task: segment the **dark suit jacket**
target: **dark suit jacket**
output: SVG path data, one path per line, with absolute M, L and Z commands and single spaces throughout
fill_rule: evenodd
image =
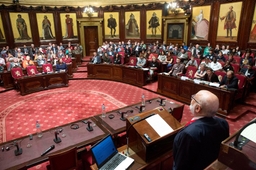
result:
M 248 73 L 247 77 L 250 78 L 254 77 L 255 73 L 256 72 L 252 69 L 249 70 L 247 69 L 249 68 L 242 68 L 241 70 L 241 74 L 242 72 L 244 76 L 247 70 L 248 70 Z
M 214 72 L 209 80 L 208 74 L 205 74 L 204 79 L 205 80 L 211 82 L 215 82 L 219 83 L 219 81 L 218 77 Z
M 174 163 L 173 170 L 201 170 L 205 168 L 209 165 L 215 160 L 217 159 L 219 152 L 221 142 L 229 136 L 229 126 L 226 120 L 216 117 L 206 117 L 199 119 L 187 126 L 183 129 L 176 135 L 174 140 L 173 149 Z
M 226 88 L 231 88 L 238 89 L 238 78 L 236 76 L 232 76 L 234 77 L 228 82 L 227 78 L 226 74 L 220 83 L 220 87 L 221 85 L 225 85 L 228 87 Z

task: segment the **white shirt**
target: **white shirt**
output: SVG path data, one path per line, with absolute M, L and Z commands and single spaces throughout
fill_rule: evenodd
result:
M 5 61 L 6 60 L 0 57 L 0 65 L 6 65 Z
M 215 63 L 213 62 L 210 63 L 210 69 L 211 67 L 213 71 L 216 71 L 222 69 L 222 65 L 218 62 Z

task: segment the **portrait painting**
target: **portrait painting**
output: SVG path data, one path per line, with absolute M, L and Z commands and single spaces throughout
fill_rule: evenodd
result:
M 218 20 L 217 40 L 218 41 L 229 41 L 236 42 L 237 40 L 238 30 L 240 21 L 242 5 L 242 2 L 236 2 L 232 3 L 220 4 L 220 10 Z
M 105 12 L 104 15 L 104 31 L 105 39 L 110 39 L 108 38 L 115 39 L 113 38 L 119 39 L 119 12 Z
M 2 16 L 0 13 L 0 43 L 3 42 L 1 43 L 6 42 L 4 28 L 3 27 Z
M 192 11 L 192 15 L 191 32 L 191 39 L 196 40 L 208 40 L 209 29 L 210 25 L 210 17 L 211 5 L 207 6 L 193 7 Z
M 18 13 L 14 12 L 16 13 L 9 13 L 12 27 L 13 34 L 15 42 L 32 42 L 32 40 L 31 27 L 28 13 Z
M 251 30 L 250 35 L 249 42 L 254 42 L 255 44 L 256 40 L 256 3 L 255 5 L 254 12 L 252 22 Z
M 74 39 L 78 39 L 77 23 L 76 20 L 76 13 L 61 13 L 60 16 L 61 24 L 61 28 L 63 39 L 70 39 L 70 40 Z
M 167 29 L 168 27 L 168 39 L 171 39 L 182 40 L 184 35 L 184 23 L 169 23 Z
M 36 15 L 38 27 L 38 29 L 40 40 L 54 40 L 55 38 L 55 32 L 54 21 L 53 14 L 51 13 L 37 13 Z
M 125 37 L 128 39 L 135 39 L 140 38 L 140 11 L 133 11 L 131 12 L 125 12 Z
M 146 12 L 146 35 L 147 39 L 161 39 L 162 35 L 161 37 L 162 27 L 162 10 L 151 10 Z

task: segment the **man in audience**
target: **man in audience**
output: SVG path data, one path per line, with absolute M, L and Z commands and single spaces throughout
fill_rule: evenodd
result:
M 172 68 L 168 73 L 168 75 L 177 76 L 181 75 L 183 73 L 185 66 L 182 62 L 181 64 L 181 61 L 178 57 L 176 60 L 176 64 L 174 64 Z
M 31 59 L 30 61 L 30 56 L 26 56 L 25 60 L 23 60 L 22 64 L 23 68 L 25 68 L 30 65 L 34 65 L 34 63 Z
M 137 59 L 137 65 L 136 63 L 137 67 L 141 68 L 145 66 L 147 61 L 146 60 L 144 57 L 143 53 L 140 53 L 140 55 Z
M 186 50 L 182 48 L 180 52 L 178 54 L 178 58 L 182 59 L 181 60 L 181 63 L 182 61 L 185 65 L 188 61 L 188 56 L 186 51 L 184 51 Z
M 196 61 L 194 56 L 191 56 L 190 60 L 188 61 L 185 67 L 186 68 L 189 66 L 195 66 L 197 69 L 198 66 L 197 61 Z
M 203 54 L 203 56 L 207 56 L 209 54 L 209 50 L 212 49 L 210 43 L 207 43 L 207 47 L 205 47 Z
M 251 62 L 247 67 L 242 68 L 240 72 L 248 78 L 250 79 L 254 78 L 255 74 L 255 70 L 252 69 L 253 65 Z
M 9 68 L 7 68 L 9 72 L 12 68 L 17 67 L 21 67 L 20 63 L 18 62 L 18 58 L 12 57 L 14 58 L 10 58 L 10 61 L 9 59 L 10 64 Z
M 205 168 L 217 159 L 219 153 L 220 147 L 221 142 L 226 139 L 229 135 L 229 126 L 226 120 L 214 116 L 219 107 L 219 100 L 217 96 L 210 92 L 205 90 L 201 90 L 196 94 L 191 96 L 190 110 L 193 115 L 192 120 L 186 124 L 184 128 L 175 136 L 174 140 L 173 149 L 173 153 L 174 161 L 173 170 L 201 170 Z
M 221 70 L 222 69 L 222 65 L 218 62 L 216 57 L 213 57 L 213 61 L 209 64 L 210 68 L 212 68 L 213 71 Z
M 206 73 L 206 68 L 204 63 L 201 63 L 198 71 L 195 73 L 194 78 L 199 79 L 203 79 L 205 77 Z
M 204 77 L 205 82 L 206 81 L 219 83 L 219 81 L 218 77 L 213 71 L 211 68 L 207 67 L 206 69 L 206 73 Z
M 234 74 L 234 72 L 230 70 L 230 72 L 229 70 L 221 81 L 220 84 L 220 88 L 229 89 L 238 89 L 238 79 Z
M 98 56 L 96 52 L 93 52 L 93 56 L 92 61 L 91 59 L 92 64 L 100 64 L 101 62 L 101 57 L 99 55 Z

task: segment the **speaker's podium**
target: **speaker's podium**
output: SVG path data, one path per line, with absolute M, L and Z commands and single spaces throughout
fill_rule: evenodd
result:
M 177 133 L 182 127 L 182 126 L 165 108 L 161 106 L 149 111 L 127 118 L 126 123 L 126 130 L 128 150 L 130 149 L 133 151 L 146 162 L 152 161 L 167 152 L 172 150 L 174 137 L 175 137 Z M 145 134 L 149 136 L 150 140 L 146 140 Z

